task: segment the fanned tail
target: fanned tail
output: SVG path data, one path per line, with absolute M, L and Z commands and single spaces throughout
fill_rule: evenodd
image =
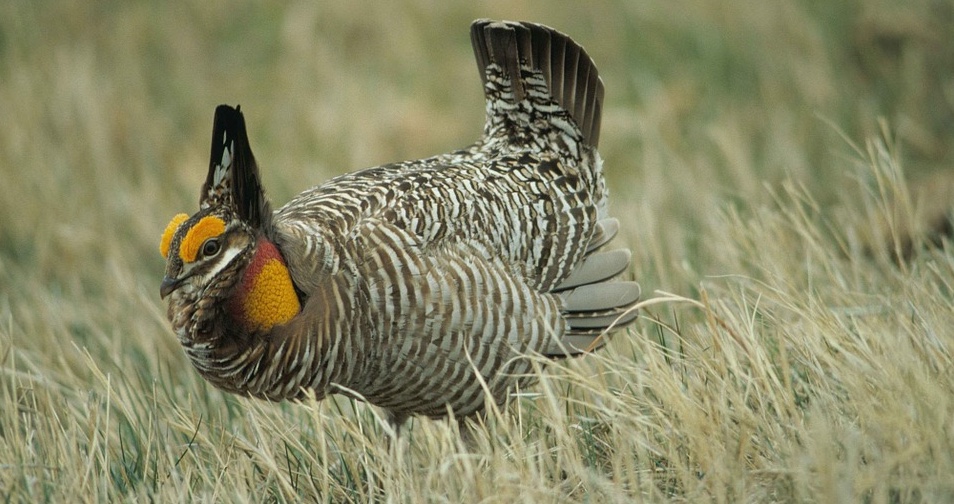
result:
M 598 146 L 604 88 L 594 63 L 583 48 L 566 35 L 546 26 L 532 23 L 481 19 L 471 24 L 471 39 L 487 99 L 492 108 L 497 100 L 506 104 L 499 107 L 504 117 L 497 118 L 513 121 L 526 128 L 528 119 L 519 113 L 511 113 L 517 104 L 526 100 L 532 109 L 549 115 L 556 112 L 554 105 L 566 112 L 576 125 L 584 142 L 594 148 Z

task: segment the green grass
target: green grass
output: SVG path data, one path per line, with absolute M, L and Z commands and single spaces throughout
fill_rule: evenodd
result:
M 0 498 L 6 501 L 141 500 L 253 501 L 718 502 L 942 502 L 954 499 L 954 254 L 925 246 L 932 219 L 951 208 L 954 154 L 954 6 L 942 1 L 759 2 L 694 0 L 537 5 L 530 2 L 268 3 L 15 1 L 0 4 L 0 468 Z M 157 249 L 160 233 L 173 213 L 194 211 L 206 167 L 212 112 L 218 103 L 242 103 L 270 197 L 277 203 L 331 176 L 370 165 L 442 152 L 469 142 L 479 133 L 484 109 L 466 28 L 477 16 L 540 21 L 573 35 L 597 61 L 607 89 L 601 144 L 616 213 L 625 224 L 618 242 L 634 249 L 633 275 L 649 295 L 642 320 L 598 354 L 541 370 L 540 382 L 474 432 L 473 446 L 462 446 L 454 426 L 415 419 L 397 451 L 389 451 L 383 426 L 374 409 L 344 400 L 277 405 L 229 396 L 213 389 L 194 373 L 169 328 L 157 290 L 164 266 Z

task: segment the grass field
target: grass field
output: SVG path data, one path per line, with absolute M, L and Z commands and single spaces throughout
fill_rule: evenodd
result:
M 15 1 L 0 2 L 0 459 L 0 500 L 19 502 L 113 501 L 674 502 L 950 502 L 954 494 L 954 251 L 930 233 L 954 200 L 954 5 L 947 1 L 615 1 L 580 3 L 490 2 L 209 2 Z M 633 274 L 648 297 L 641 321 L 598 354 L 545 368 L 539 383 L 477 430 L 473 446 L 461 446 L 452 426 L 416 419 L 394 452 L 373 408 L 343 400 L 277 405 L 229 396 L 210 387 L 192 370 L 169 328 L 157 291 L 164 265 L 158 252 L 159 235 L 173 213 L 194 211 L 206 168 L 212 113 L 218 103 L 242 104 L 268 192 L 277 204 L 333 175 L 388 161 L 429 155 L 470 143 L 482 128 L 483 103 L 468 36 L 468 22 L 477 17 L 535 20 L 572 34 L 597 61 L 607 90 L 601 144 L 623 243 L 634 250 Z

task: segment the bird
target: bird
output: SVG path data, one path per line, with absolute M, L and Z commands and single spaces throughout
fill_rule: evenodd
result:
M 175 215 L 161 236 L 160 251 L 166 262 L 160 292 L 173 330 L 196 371 L 217 389 L 276 402 L 342 394 L 378 406 L 396 431 L 412 416 L 467 419 L 484 414 L 490 402 L 503 407 L 515 388 L 533 386 L 533 360 L 556 360 L 584 355 L 606 345 L 608 333 L 628 326 L 638 318 L 639 283 L 620 278 L 632 266 L 630 249 L 605 250 L 621 225 L 608 212 L 608 194 L 598 147 L 605 87 L 585 49 L 562 32 L 537 23 L 478 19 L 471 24 L 470 35 L 485 97 L 486 119 L 480 139 L 465 148 L 427 158 L 388 164 L 340 175 L 299 194 L 274 212 L 264 191 L 241 108 L 222 104 L 215 109 L 209 167 L 196 213 Z

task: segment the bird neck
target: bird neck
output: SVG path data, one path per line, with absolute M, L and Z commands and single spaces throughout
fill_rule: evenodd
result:
M 260 238 L 253 256 L 236 288 L 230 303 L 230 312 L 234 319 L 248 332 L 268 332 L 278 325 L 286 324 L 301 311 L 301 305 L 286 264 L 281 254 L 275 245 L 265 238 Z
M 271 400 L 302 399 L 309 390 L 317 400 L 328 394 L 333 383 L 351 383 L 351 367 L 334 358 L 332 353 L 339 349 L 340 337 L 352 333 L 350 314 L 354 312 L 352 300 L 345 294 L 352 291 L 346 276 L 333 277 L 322 283 L 322 288 L 310 293 L 300 310 L 298 302 L 291 283 L 266 278 L 268 266 L 278 252 L 268 250 L 269 243 L 264 249 L 260 246 L 228 303 L 228 311 L 219 311 L 218 323 L 210 324 L 216 328 L 214 336 L 204 341 L 183 343 L 196 369 L 215 386 L 227 391 Z M 259 305 L 248 309 L 259 295 L 256 290 L 271 285 L 275 292 L 284 291 L 282 295 L 275 294 L 265 305 L 277 307 L 265 310 Z M 282 314 L 269 317 L 254 315 L 260 312 Z M 246 329 L 243 325 L 259 324 L 257 331 Z M 283 302 L 293 308 L 280 308 Z M 266 272 L 256 273 L 256 267 Z
M 355 366 L 335 359 L 332 353 L 340 349 L 340 338 L 353 332 L 354 302 L 347 294 L 354 291 L 353 278 L 347 275 L 331 276 L 321 283 L 322 287 L 308 294 L 305 307 L 299 301 L 282 256 L 273 243 L 260 238 L 250 261 L 235 283 L 218 287 L 216 293 L 205 300 L 184 297 L 176 290 L 170 308 L 181 344 L 196 370 L 214 386 L 227 391 L 270 400 L 301 399 L 309 389 L 317 400 L 328 394 L 332 383 L 350 383 Z

